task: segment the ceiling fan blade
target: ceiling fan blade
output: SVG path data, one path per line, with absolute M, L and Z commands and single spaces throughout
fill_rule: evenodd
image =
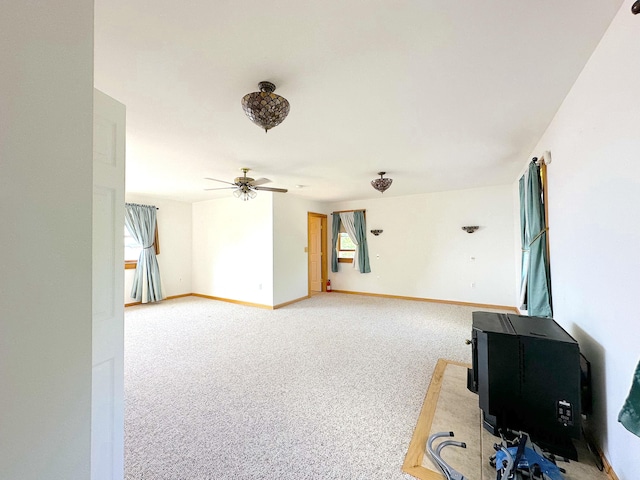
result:
M 227 187 L 211 188 L 203 189 L 206 191 L 218 190 L 229 189 L 235 189 L 238 187 L 233 186 L 231 187 Z
M 266 178 L 260 178 L 250 183 L 254 186 L 258 186 L 263 185 L 267 183 L 271 183 L 271 180 L 270 180 Z
M 212 178 L 206 177 L 205 178 L 205 179 L 222 183 L 231 184 L 229 185 L 234 185 L 233 183 L 225 181 Z
M 286 189 L 279 188 L 263 187 L 258 186 L 254 187 L 255 190 L 264 191 L 279 192 L 283 193 L 287 193 L 289 191 Z

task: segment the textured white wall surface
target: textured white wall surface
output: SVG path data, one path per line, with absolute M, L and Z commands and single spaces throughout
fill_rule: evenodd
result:
M 126 202 L 154 205 L 159 208 L 157 212 L 160 253 L 157 257 L 161 274 L 163 289 L 166 296 L 173 296 L 192 293 L 191 277 L 192 259 L 192 204 L 151 197 L 134 195 L 126 195 Z M 132 283 L 135 270 L 125 270 L 124 303 L 131 303 L 136 301 L 130 297 Z
M 273 305 L 273 193 L 260 192 L 256 198 L 246 202 L 232 197 L 194 203 L 192 213 L 193 236 L 192 265 L 192 289 L 194 293 L 271 306 Z
M 276 305 L 300 298 L 308 295 L 308 256 L 305 250 L 307 243 L 307 212 L 324 213 L 327 205 L 291 195 L 274 194 L 274 304 Z
M 514 295 L 513 274 L 515 257 L 512 246 L 515 225 L 513 213 L 511 185 L 399 197 L 381 197 L 375 200 L 354 201 L 331 204 L 330 211 L 366 209 L 367 233 L 371 270 L 370 274 L 361 274 L 346 263 L 339 264 L 339 273 L 329 273 L 333 289 L 445 300 L 512 306 Z M 461 230 L 461 226 L 477 225 L 481 228 L 471 235 Z M 376 237 L 370 233 L 370 229 L 382 229 L 383 233 Z M 390 188 L 402 188 L 395 184 Z
M 92 311 L 92 207 L 93 83 L 93 0 L 59 0 L 54 2 L 9 2 L 0 17 L 0 127 L 0 303 L 0 479 L 41 480 L 88 479 L 90 474 Z
M 583 352 L 592 363 L 594 379 L 595 411 L 593 423 L 605 452 L 620 480 L 635 480 L 640 474 L 640 440 L 617 423 L 617 415 L 628 393 L 634 369 L 640 357 L 640 324 L 637 313 L 637 300 L 640 289 L 640 222 L 640 97 L 637 92 L 640 80 L 640 17 L 630 14 L 631 1 L 626 1 L 531 156 L 539 155 L 546 150 L 551 151 L 552 161 L 548 168 L 549 188 L 549 233 L 554 316 L 579 342 Z

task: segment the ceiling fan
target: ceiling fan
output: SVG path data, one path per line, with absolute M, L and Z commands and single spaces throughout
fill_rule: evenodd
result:
M 212 190 L 233 189 L 233 195 L 238 198 L 241 198 L 245 201 L 256 197 L 258 191 L 267 191 L 285 193 L 289 190 L 288 189 L 265 187 L 261 185 L 271 182 L 267 178 L 262 178 L 255 180 L 253 178 L 247 177 L 247 172 L 251 170 L 248 168 L 241 168 L 243 176 L 234 178 L 234 182 L 229 182 L 217 179 L 205 177 L 205 179 L 227 184 L 232 186 L 204 189 L 209 191 Z

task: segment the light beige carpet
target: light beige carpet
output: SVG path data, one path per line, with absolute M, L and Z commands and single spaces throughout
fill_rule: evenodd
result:
M 441 356 L 467 363 L 471 358 L 470 347 L 464 344 L 471 333 L 471 313 L 476 308 L 332 293 L 315 295 L 310 299 L 273 311 L 191 297 L 125 309 L 125 468 L 127 480 L 271 480 L 399 480 L 412 478 L 401 471 L 402 462 L 435 365 Z

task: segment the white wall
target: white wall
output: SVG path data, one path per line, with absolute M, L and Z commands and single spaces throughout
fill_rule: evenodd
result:
M 0 18 L 0 130 L 0 345 L 0 479 L 41 480 L 88 479 L 90 475 L 92 284 L 93 4 L 92 0 L 58 0 L 53 2 L 8 2 Z
M 308 212 L 321 213 L 326 213 L 326 204 L 306 200 L 293 195 L 273 194 L 274 208 L 274 306 L 308 296 L 308 254 L 304 251 L 308 243 Z
M 640 439 L 627 431 L 617 422 L 617 416 L 631 385 L 632 375 L 640 356 L 640 326 L 637 301 L 640 285 L 640 159 L 640 17 L 630 14 L 631 1 L 626 1 L 531 156 L 537 156 L 546 150 L 551 150 L 552 162 L 548 167 L 549 189 L 549 234 L 554 316 L 580 343 L 581 349 L 592 363 L 594 378 L 595 411 L 594 422 L 603 448 L 620 480 L 637 479 L 640 471 Z
M 195 293 L 269 306 L 273 306 L 273 284 L 274 280 L 273 257 L 273 194 L 261 191 L 256 198 L 246 202 L 232 197 L 194 203 L 193 210 L 192 290 Z
M 173 296 L 192 293 L 191 277 L 192 259 L 192 204 L 145 196 L 126 194 L 126 202 L 153 205 L 159 208 L 157 212 L 160 253 L 157 257 L 160 271 L 164 294 L 168 296 Z M 136 302 L 130 295 L 135 269 L 125 270 L 124 302 L 126 304 Z
M 381 197 L 377 199 L 332 204 L 330 210 L 366 209 L 367 233 L 371 270 L 370 274 L 361 274 L 348 263 L 339 263 L 339 273 L 329 273 L 333 289 L 496 305 L 513 306 L 514 291 L 513 278 L 515 256 L 512 248 L 514 224 L 511 185 L 398 197 Z M 460 227 L 479 224 L 480 229 L 472 234 L 465 233 Z M 370 233 L 370 229 L 382 229 L 383 233 L 376 237 Z M 392 188 L 402 188 L 394 184 Z

